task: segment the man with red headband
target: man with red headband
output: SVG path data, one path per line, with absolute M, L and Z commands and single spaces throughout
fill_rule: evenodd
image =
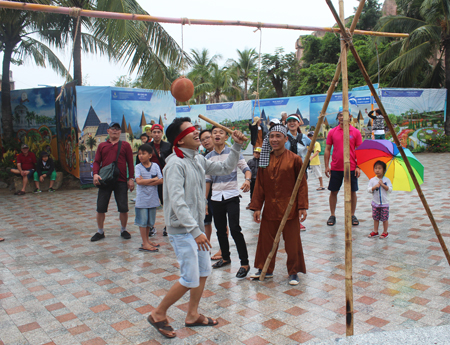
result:
M 198 314 L 198 308 L 207 278 L 211 271 L 210 249 L 211 245 L 204 232 L 205 204 L 205 174 L 216 175 L 226 175 L 231 173 L 237 166 L 244 137 L 240 131 L 233 131 L 232 137 L 235 142 L 227 159 L 222 162 L 215 162 L 207 159 L 197 152 L 200 145 L 199 131 L 193 127 L 189 117 L 183 118 L 176 118 L 166 131 L 167 139 L 174 145 L 174 153 L 167 158 L 163 173 L 165 181 L 163 189 L 165 202 L 163 206 L 169 239 L 173 247 L 180 266 L 180 279 L 172 286 L 159 305 L 149 315 L 148 320 L 162 335 L 168 338 L 176 337 L 174 330 L 167 322 L 167 309 L 178 301 L 184 294 L 190 290 L 190 299 L 185 322 L 185 327 L 204 326 L 214 326 L 218 324 L 217 320 Z
M 158 124 L 153 124 L 151 128 L 151 135 L 153 140 L 150 144 L 154 150 L 155 154 L 152 156 L 151 161 L 159 165 L 161 170 L 162 171 L 166 163 L 165 161 L 168 156 L 172 153 L 172 145 L 162 139 L 164 133 L 164 129 L 162 125 Z M 161 204 L 163 204 L 163 186 L 161 183 L 158 187 L 158 194 Z M 165 227 L 162 234 L 167 237 L 166 229 Z M 156 235 L 156 230 L 153 229 L 152 235 Z

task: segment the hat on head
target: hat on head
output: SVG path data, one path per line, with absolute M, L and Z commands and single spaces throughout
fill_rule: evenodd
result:
M 255 147 L 253 151 L 254 152 L 256 152 L 261 153 L 262 149 L 261 147 Z
M 292 119 L 296 120 L 296 121 L 300 122 L 300 119 L 298 115 L 296 114 L 292 114 L 288 116 L 286 120 L 287 121 L 291 120 Z
M 269 124 L 275 124 L 273 125 L 277 124 L 280 124 L 280 120 L 278 119 L 271 119 Z
M 268 137 L 266 137 L 263 142 L 263 146 L 262 146 L 259 164 L 259 167 L 264 168 L 265 168 L 269 165 L 271 148 Z M 275 124 L 277 125 L 274 125 L 270 128 L 269 133 L 274 132 L 279 132 L 285 136 L 286 138 L 287 134 L 287 129 L 284 125 L 280 124 Z
M 151 130 L 152 126 L 153 125 L 145 125 L 144 128 L 145 131 L 150 130 Z
M 41 158 L 45 156 L 49 156 L 49 153 L 45 151 L 42 151 L 41 154 Z
M 25 148 L 29 148 L 27 144 L 22 144 L 21 147 L 21 149 Z
M 256 125 L 260 120 L 260 117 L 255 116 L 253 119 L 254 120 L 252 124 L 252 125 Z
M 162 126 L 159 124 L 155 124 L 151 127 L 151 131 L 154 131 L 152 130 L 158 129 L 162 131 L 164 130 Z
M 121 125 L 117 122 L 111 122 L 109 126 L 109 128 L 111 128 L 115 126 L 118 126 L 116 127 L 121 128 Z
M 311 132 L 308 132 L 307 136 L 310 137 L 308 136 L 313 136 L 314 135 L 314 131 L 309 131 Z

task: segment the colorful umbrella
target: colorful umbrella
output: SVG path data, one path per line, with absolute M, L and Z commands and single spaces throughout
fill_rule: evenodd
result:
M 366 174 L 369 179 L 375 176 L 373 169 L 373 166 L 376 161 L 380 160 L 386 163 L 387 169 L 385 176 L 390 179 L 393 186 L 393 190 L 407 191 L 411 191 L 416 188 L 408 171 L 405 163 L 394 143 L 388 140 L 365 140 L 356 150 L 356 155 L 359 168 Z M 423 182 L 424 176 L 424 167 L 411 152 L 410 150 L 403 148 L 405 153 L 417 179 L 420 186 Z

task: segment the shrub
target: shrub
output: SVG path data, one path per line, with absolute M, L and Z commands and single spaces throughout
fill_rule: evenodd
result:
M 441 136 L 437 136 L 434 138 L 430 138 L 425 142 L 428 144 L 427 151 L 430 152 L 450 152 L 450 136 L 442 135 Z

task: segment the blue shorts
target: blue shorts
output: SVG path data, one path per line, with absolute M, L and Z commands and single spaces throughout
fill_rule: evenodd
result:
M 198 246 L 193 236 L 189 233 L 186 234 L 179 234 L 173 235 L 169 234 L 169 240 L 173 247 L 180 267 L 180 277 L 179 281 L 182 286 L 189 288 L 195 288 L 199 286 L 200 282 L 200 277 L 206 277 L 210 275 L 211 271 L 210 251 L 199 251 Z
M 154 226 L 156 218 L 156 208 L 135 208 L 135 222 L 134 224 L 140 227 L 147 227 L 151 228 Z
M 333 192 L 339 191 L 343 182 L 344 176 L 344 172 L 342 171 L 337 171 L 331 170 L 331 172 L 328 189 L 329 190 Z M 358 179 L 355 175 L 355 171 L 351 171 L 350 173 L 351 177 L 351 191 L 354 192 L 358 191 Z

